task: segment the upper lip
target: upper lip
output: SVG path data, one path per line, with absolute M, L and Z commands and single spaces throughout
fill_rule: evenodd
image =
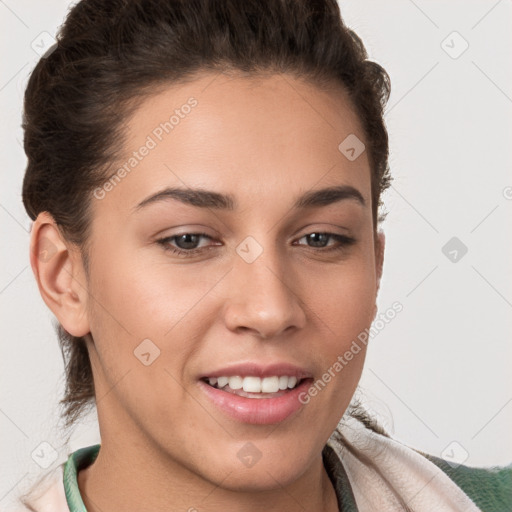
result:
M 280 363 L 265 364 L 254 362 L 241 363 L 229 365 L 224 367 L 212 370 L 200 376 L 199 379 L 227 376 L 238 376 L 242 377 L 253 376 L 261 378 L 275 376 L 294 376 L 298 379 L 312 378 L 312 373 L 305 369 L 293 364 L 284 362 Z

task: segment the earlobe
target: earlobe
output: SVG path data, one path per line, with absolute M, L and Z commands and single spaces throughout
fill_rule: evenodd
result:
M 79 337 L 84 336 L 90 331 L 87 313 L 87 303 L 88 295 L 82 263 L 79 251 L 66 241 L 51 215 L 47 212 L 41 212 L 32 225 L 30 241 L 30 262 L 41 295 L 44 301 L 57 318 L 59 322 L 71 335 Z

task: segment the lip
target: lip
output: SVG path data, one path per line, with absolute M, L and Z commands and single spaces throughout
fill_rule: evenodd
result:
M 264 425 L 282 422 L 303 407 L 303 403 L 299 399 L 300 395 L 309 388 L 313 380 L 313 374 L 304 368 L 288 362 L 275 362 L 267 364 L 248 361 L 243 363 L 237 363 L 214 369 L 198 377 L 200 389 L 218 410 L 230 418 L 242 423 Z M 283 395 L 272 398 L 248 398 L 214 388 L 206 382 L 206 378 L 219 377 L 224 377 L 238 376 L 242 377 L 253 376 L 262 378 L 276 376 L 295 376 L 300 383 L 293 389 L 286 391 Z
M 261 378 L 275 376 L 295 376 L 298 380 L 312 378 L 313 374 L 305 369 L 289 363 L 274 363 L 265 365 L 253 362 L 239 363 L 216 369 L 198 377 L 199 379 L 203 379 L 211 377 L 234 376 L 239 376 L 243 377 L 250 376 L 260 377 Z
M 233 419 L 242 423 L 260 425 L 266 425 L 280 423 L 302 408 L 304 405 L 299 399 L 301 393 L 306 392 L 313 380 L 312 378 L 305 378 L 297 387 L 291 390 L 287 391 L 284 395 L 273 398 L 248 398 L 244 397 L 212 387 L 203 380 L 198 381 L 200 389 L 213 404 L 218 409 L 224 414 Z M 239 373 L 231 373 L 230 375 L 239 375 Z M 282 375 L 294 375 L 292 374 L 282 373 Z M 261 376 L 268 376 L 271 374 L 267 374 Z M 275 372 L 270 375 L 277 375 Z

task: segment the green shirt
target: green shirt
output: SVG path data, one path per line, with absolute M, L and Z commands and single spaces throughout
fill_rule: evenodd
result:
M 462 465 L 453 466 L 443 459 L 415 450 L 432 462 L 449 476 L 474 502 L 483 512 L 512 512 L 512 464 L 506 467 L 498 468 L 474 468 Z M 81 497 L 77 480 L 78 471 L 85 468 L 94 462 L 99 452 L 100 444 L 79 449 L 72 453 L 65 464 L 63 474 L 65 494 L 70 512 L 87 512 Z M 326 445 L 322 454 L 325 468 L 333 484 L 341 512 L 357 512 L 358 510 L 348 477 L 338 456 L 332 447 Z

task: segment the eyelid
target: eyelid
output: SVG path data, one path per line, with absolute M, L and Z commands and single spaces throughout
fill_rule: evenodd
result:
M 177 226 L 169 226 L 164 229 L 159 230 L 159 231 L 152 235 L 152 239 L 155 240 L 159 238 L 169 238 L 186 234 L 205 234 L 203 235 L 213 238 L 221 235 L 217 230 L 208 225 L 198 224 L 181 224 Z M 174 230 L 179 230 L 175 232 Z M 171 233 L 167 235 L 166 233 Z

